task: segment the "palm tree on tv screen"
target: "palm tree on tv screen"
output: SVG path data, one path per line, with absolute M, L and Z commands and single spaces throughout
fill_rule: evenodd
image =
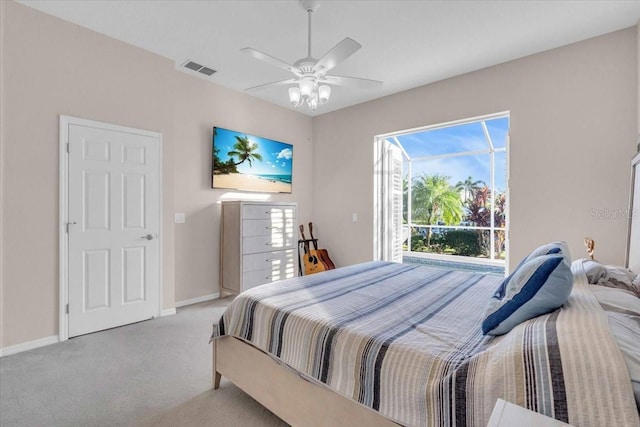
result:
M 235 167 L 247 161 L 251 167 L 252 165 L 252 160 L 262 161 L 262 156 L 258 153 L 254 152 L 258 149 L 258 143 L 251 143 L 246 135 L 242 137 L 235 136 L 236 140 L 237 140 L 233 147 L 233 150 L 228 152 L 228 156 L 232 157 L 236 156 L 239 158 L 239 162 L 234 163 Z

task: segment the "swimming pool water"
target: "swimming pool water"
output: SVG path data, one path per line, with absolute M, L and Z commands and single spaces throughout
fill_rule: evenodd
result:
M 419 264 L 431 267 L 453 270 L 459 270 L 482 273 L 500 276 L 504 276 L 505 271 L 504 267 L 491 265 L 486 265 L 456 261 L 440 260 L 426 258 L 407 256 L 403 256 L 403 263 Z

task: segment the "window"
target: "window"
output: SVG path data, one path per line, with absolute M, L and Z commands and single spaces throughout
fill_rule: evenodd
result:
M 494 115 L 384 135 L 376 137 L 376 215 L 380 216 L 376 221 L 376 243 L 387 247 L 377 250 L 377 259 L 397 260 L 413 256 L 461 256 L 476 260 L 503 264 L 507 254 L 508 206 L 507 156 L 509 119 L 508 112 Z M 398 197 L 400 178 L 402 183 L 402 198 Z M 402 178 L 398 177 L 400 160 L 402 167 Z

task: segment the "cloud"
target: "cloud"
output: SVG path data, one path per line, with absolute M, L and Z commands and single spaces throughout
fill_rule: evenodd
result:
M 283 158 L 289 160 L 292 158 L 292 150 L 289 148 L 285 148 L 278 153 L 277 158 L 277 159 L 281 159 Z

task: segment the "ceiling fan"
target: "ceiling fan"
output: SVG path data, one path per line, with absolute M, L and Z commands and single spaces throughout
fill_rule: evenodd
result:
M 332 48 L 319 59 L 312 57 L 311 52 L 311 24 L 312 14 L 319 6 L 319 0 L 299 0 L 299 4 L 308 13 L 308 48 L 307 57 L 298 60 L 293 64 L 289 64 L 279 59 L 255 49 L 247 47 L 240 50 L 253 57 L 264 61 L 293 73 L 295 78 L 278 81 L 252 87 L 245 90 L 257 90 L 276 86 L 293 85 L 289 89 L 289 101 L 296 107 L 306 104 L 313 112 L 319 105 L 327 102 L 331 93 L 331 85 L 347 86 L 362 89 L 376 89 L 383 85 L 381 81 L 352 77 L 327 75 L 327 73 L 337 65 L 351 56 L 362 47 L 356 40 L 347 37 Z

